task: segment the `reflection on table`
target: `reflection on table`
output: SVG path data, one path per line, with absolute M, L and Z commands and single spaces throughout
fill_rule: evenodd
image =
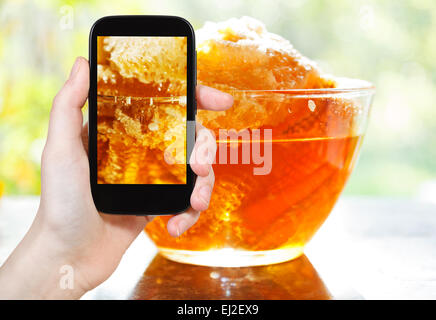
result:
M 140 234 L 127 251 L 114 274 L 105 282 L 85 295 L 83 299 L 273 299 L 365 299 L 436 299 L 436 254 L 436 205 L 413 200 L 357 197 L 340 199 L 331 216 L 309 244 L 305 251 L 310 260 L 304 256 L 293 261 L 264 267 L 242 268 L 210 268 L 174 263 L 156 255 L 157 249 L 144 233 Z M 39 204 L 39 197 L 1 197 L 0 202 L 0 264 L 4 262 L 22 238 L 31 224 Z
M 292 261 L 274 265 L 257 267 L 226 268 L 197 266 L 173 262 L 157 254 L 135 287 L 130 298 L 135 299 L 252 299 L 330 299 L 331 295 L 307 257 L 303 255 L 299 258 Z

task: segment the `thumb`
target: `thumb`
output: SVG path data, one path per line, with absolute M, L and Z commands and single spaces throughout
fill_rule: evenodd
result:
M 47 144 L 53 147 L 62 147 L 79 143 L 81 144 L 81 134 L 83 118 L 81 109 L 85 103 L 88 95 L 89 87 L 89 68 L 88 61 L 84 58 L 78 57 L 75 62 L 68 79 L 63 86 L 54 99 L 50 115 Z

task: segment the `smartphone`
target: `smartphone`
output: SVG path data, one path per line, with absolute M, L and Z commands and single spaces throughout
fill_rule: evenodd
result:
M 89 105 L 89 155 L 91 191 L 96 208 L 103 213 L 133 215 L 157 215 L 174 214 L 186 210 L 190 205 L 190 198 L 196 178 L 188 163 L 195 141 L 195 129 L 196 101 L 195 97 L 196 71 L 195 34 L 189 22 L 182 18 L 173 16 L 109 16 L 100 19 L 94 24 L 90 32 L 89 45 L 90 78 Z

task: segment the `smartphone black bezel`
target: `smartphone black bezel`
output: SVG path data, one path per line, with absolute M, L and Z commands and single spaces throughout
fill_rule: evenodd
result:
M 132 215 L 151 215 L 174 214 L 186 210 L 190 204 L 190 198 L 195 182 L 195 175 L 187 163 L 187 184 L 97 184 L 97 36 L 182 36 L 187 37 L 187 118 L 188 124 L 194 124 L 196 112 L 196 101 L 195 97 L 196 73 L 195 37 L 193 28 L 187 20 L 174 16 L 108 16 L 100 19 L 94 24 L 91 30 L 89 40 L 90 85 L 88 102 L 89 106 L 89 149 L 90 179 L 92 195 L 97 209 L 102 212 L 106 213 Z M 195 125 L 187 125 L 187 161 L 195 139 Z

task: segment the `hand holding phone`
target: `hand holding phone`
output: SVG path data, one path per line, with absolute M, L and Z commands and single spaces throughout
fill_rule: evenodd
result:
M 85 104 L 90 86 L 89 65 L 85 58 L 78 58 L 75 63 L 65 84 L 55 97 L 51 111 L 47 141 L 43 152 L 41 166 L 41 200 L 35 220 L 23 239 L 3 265 L 0 274 L 0 297 L 11 299 L 76 299 L 106 280 L 114 271 L 126 250 L 151 219 L 148 215 L 144 217 L 131 215 L 125 216 L 100 214 L 97 210 L 91 194 L 89 161 L 87 156 L 88 138 L 88 129 L 86 125 L 82 128 L 83 118 L 81 109 Z M 195 223 L 199 216 L 199 211 L 205 209 L 207 205 L 201 195 L 204 185 L 211 190 L 214 181 L 212 167 L 200 163 L 191 163 L 192 171 L 198 175 L 190 201 L 192 207 L 168 220 L 168 231 L 173 236 L 178 236 Z M 214 89 L 197 85 L 196 94 L 199 108 L 214 110 L 225 110 L 233 104 L 232 97 Z M 60 279 L 69 268 L 73 268 L 74 276 L 73 288 L 66 290 L 59 286 Z M 209 148 L 200 147 L 203 140 L 201 130 L 198 134 L 198 140 L 194 146 L 193 157 L 202 150 Z M 29 265 L 35 265 L 40 267 L 29 269 Z M 211 193 L 206 193 L 206 203 Z
M 76 299 L 106 280 L 116 268 L 123 254 L 149 221 L 150 217 L 107 215 L 98 213 L 93 202 L 89 180 L 89 167 L 87 153 L 87 126 L 82 127 L 82 108 L 86 101 L 89 88 L 89 65 L 85 58 L 78 58 L 67 81 L 54 100 L 50 116 L 50 121 L 47 140 L 42 157 L 41 172 L 41 201 L 35 220 L 24 238 L 3 265 L 0 274 L 0 297 L 10 299 Z M 190 164 L 198 177 L 191 199 L 192 207 L 185 212 L 172 217 L 168 222 L 168 231 L 173 236 L 178 236 L 194 224 L 199 215 L 198 211 L 202 201 L 198 198 L 200 187 L 206 184 L 212 187 L 213 183 L 212 171 L 206 166 L 198 164 Z M 196 90 L 199 108 L 222 110 L 232 106 L 232 97 L 211 88 L 198 86 Z M 65 275 L 66 267 L 72 267 L 74 271 L 74 287 L 70 290 L 64 290 L 59 285 L 60 278 Z M 202 149 L 200 143 L 203 139 L 199 137 L 194 149 L 193 154 Z M 29 269 L 29 265 L 35 265 L 40 267 Z

